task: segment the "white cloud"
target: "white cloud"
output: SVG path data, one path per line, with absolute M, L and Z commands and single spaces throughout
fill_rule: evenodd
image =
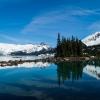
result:
M 95 10 L 91 9 L 93 10 L 87 9 L 77 8 L 73 9 L 72 8 L 70 9 L 65 9 L 67 8 L 59 10 L 58 10 L 50 12 L 47 13 L 43 15 L 32 19 L 32 21 L 21 30 L 21 33 L 25 33 L 23 34 L 35 32 L 41 29 L 41 28 L 45 28 L 44 29 L 48 27 L 52 27 L 52 26 L 55 22 L 57 25 L 57 23 L 62 21 L 73 22 L 79 20 L 74 16 L 82 16 L 80 17 L 85 16 L 100 14 L 100 9 L 93 9 Z
M 14 42 L 18 42 L 19 40 L 15 38 L 4 34 L 0 34 L 0 37 L 6 40 Z
M 97 31 L 100 31 L 100 21 L 98 21 L 93 23 L 87 28 L 90 30 L 95 31 L 93 32 Z
M 85 9 L 79 8 L 77 10 L 73 10 L 71 11 L 71 15 L 78 16 L 83 16 L 94 15 L 98 15 L 96 14 L 100 15 L 100 9 L 91 9 L 93 10 L 89 9 Z
M 11 36 L 9 36 L 5 34 L 0 34 L 0 38 L 2 38 L 8 42 L 9 42 L 13 43 L 11 42 L 16 43 L 31 43 L 33 42 L 27 39 L 20 38 L 16 38 Z
M 69 18 L 68 14 L 67 17 L 64 13 L 63 15 L 62 12 L 52 12 L 47 14 L 46 14 L 42 16 L 36 17 L 38 18 L 33 18 L 31 22 L 27 25 L 26 25 L 22 31 L 22 33 L 34 32 L 41 28 L 46 27 L 48 27 L 45 25 L 50 25 L 51 27 L 51 24 L 56 23 L 59 21 L 64 20 L 69 20 L 68 16 Z

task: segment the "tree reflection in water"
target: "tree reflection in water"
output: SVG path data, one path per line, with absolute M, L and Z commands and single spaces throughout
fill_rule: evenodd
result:
M 83 69 L 84 65 L 83 62 L 63 62 L 59 63 L 56 63 L 57 67 L 57 72 L 58 82 L 60 86 L 61 82 L 63 82 L 63 84 L 65 80 L 72 80 L 72 81 L 81 79 L 82 77 Z

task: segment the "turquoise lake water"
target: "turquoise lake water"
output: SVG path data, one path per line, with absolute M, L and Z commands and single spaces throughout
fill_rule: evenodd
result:
M 5 100 L 9 99 L 12 100 L 16 100 L 20 99 L 23 100 L 90 100 L 99 100 L 100 98 L 100 62 L 98 61 L 91 61 L 89 62 L 69 62 L 53 64 L 47 63 L 37 62 L 39 63 L 29 63 L 21 64 L 17 66 L 10 66 L 0 67 L 0 100 Z

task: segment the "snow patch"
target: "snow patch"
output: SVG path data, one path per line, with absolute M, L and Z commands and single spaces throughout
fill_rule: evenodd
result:
M 81 41 L 88 46 L 99 45 L 100 43 L 100 32 L 97 32 L 93 34 L 88 36 L 84 39 Z

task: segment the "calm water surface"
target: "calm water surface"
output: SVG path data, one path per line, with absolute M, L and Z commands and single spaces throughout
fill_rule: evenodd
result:
M 53 64 L 47 63 L 37 62 L 39 63 L 27 63 L 21 64 L 17 66 L 12 66 L 0 67 L 0 100 L 19 100 L 17 99 L 24 100 L 90 100 L 100 100 L 100 62 L 98 61 L 90 61 L 88 62 L 69 62 Z

